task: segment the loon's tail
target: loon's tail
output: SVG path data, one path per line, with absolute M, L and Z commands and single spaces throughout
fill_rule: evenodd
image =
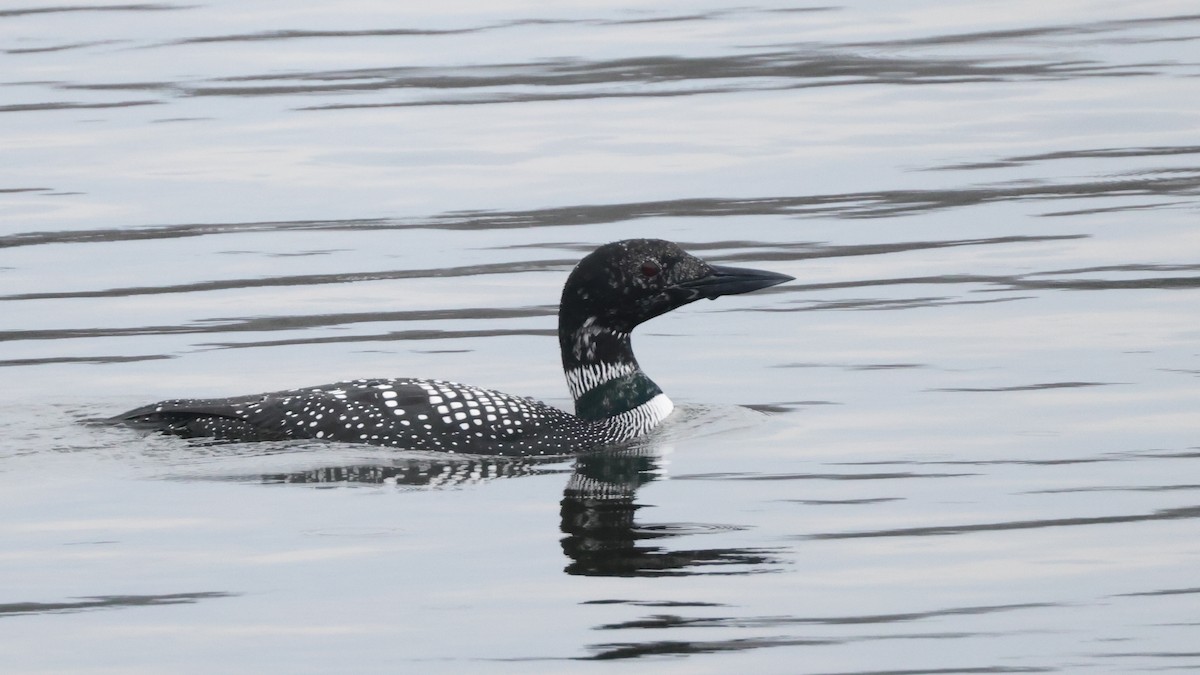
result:
M 131 427 L 142 431 L 162 433 L 187 438 L 212 438 L 220 440 L 254 441 L 285 440 L 286 436 L 270 430 L 265 420 L 249 418 L 242 410 L 241 399 L 185 399 L 161 402 L 137 408 L 110 418 L 107 422 Z

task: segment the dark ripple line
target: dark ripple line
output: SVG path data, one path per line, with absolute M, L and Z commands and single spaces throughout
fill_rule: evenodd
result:
M 161 3 L 143 3 L 141 4 L 107 5 L 85 6 L 86 5 L 70 6 L 33 7 L 7 10 L 0 10 L 0 18 L 49 13 L 88 12 L 117 12 L 179 10 L 195 8 L 197 5 L 176 5 Z
M 74 363 L 99 364 L 121 363 L 174 358 L 167 355 L 103 356 L 105 355 L 96 356 L 68 357 L 53 357 L 0 360 L 0 367 L 38 366 L 51 364 Z
M 1164 459 L 1171 460 L 1200 458 L 1200 453 L 1190 449 L 1182 452 L 1152 451 L 1133 451 L 1110 453 L 1097 456 L 1042 459 L 998 459 L 918 461 L 908 460 L 833 462 L 827 464 L 834 466 L 971 466 L 1006 465 L 1044 466 L 1136 461 L 1140 462 L 1149 459 Z M 1124 489 L 1134 490 L 1139 489 L 1151 490 L 1160 489 L 1189 489 L 1200 486 L 1181 485 L 1160 487 L 1156 486 L 1138 487 L 1090 487 L 1052 489 L 1033 491 L 1028 493 L 1085 490 Z M 718 476 L 731 474 L 713 474 Z
M 1001 298 L 966 300 L 943 297 L 927 297 L 900 299 L 876 299 L 825 301 L 817 300 L 805 305 L 783 308 L 762 308 L 755 311 L 771 313 L 780 312 L 835 311 L 849 310 L 856 311 L 886 311 L 966 305 L 991 304 L 1029 299 L 1034 296 L 1018 296 Z M 794 288 L 789 288 L 788 292 L 801 290 Z
M 1200 651 L 1195 652 L 1124 652 L 1104 653 L 1096 654 L 1096 656 L 1104 657 L 1135 658 L 1195 658 L 1200 657 Z
M 1154 75 L 1163 70 L 1182 67 L 1179 63 L 1146 63 L 1111 65 L 1089 60 L 1028 62 L 962 58 L 923 58 L 847 53 L 844 46 L 807 44 L 768 51 L 697 57 L 675 56 L 643 56 L 607 60 L 559 59 L 497 65 L 397 67 L 258 74 L 213 79 L 197 83 L 175 83 L 163 88 L 164 94 L 189 97 L 208 96 L 263 96 L 426 91 L 462 91 L 522 87 L 527 91 L 484 92 L 472 97 L 449 97 L 389 102 L 340 102 L 298 108 L 304 110 L 498 103 L 624 97 L 684 96 L 757 90 L 782 90 L 817 87 L 892 84 L 906 85 L 997 82 L 1030 79 L 1059 79 Z M 241 35 L 192 38 L 173 44 L 313 38 L 440 35 L 477 32 L 522 23 L 516 22 L 494 26 L 459 29 L 381 29 L 354 31 L 286 30 Z M 124 88 L 121 83 L 60 85 L 62 89 Z M 589 91 L 573 91 L 580 86 L 618 87 Z M 685 89 L 672 86 L 690 83 Z
M 126 83 L 94 84 L 61 84 L 57 88 L 69 90 L 98 91 L 136 91 L 159 92 L 169 92 L 175 90 L 178 85 L 168 82 L 124 82 Z
M 950 284 L 987 284 L 1001 287 L 988 292 L 1027 290 L 1074 290 L 1085 291 L 1131 289 L 1155 289 L 1166 290 L 1194 288 L 1200 286 L 1200 277 L 1145 277 L 1134 279 L 1110 279 L 1044 280 L 1028 278 L 1045 275 L 1067 275 L 1085 272 L 1070 270 L 1053 270 L 1023 275 L 987 275 L 955 274 L 915 277 L 899 277 L 822 283 L 794 284 L 775 292 L 794 292 L 903 285 Z M 885 308 L 891 304 L 915 304 L 919 306 L 932 306 L 938 304 L 959 304 L 982 301 L 949 300 L 945 296 L 902 299 L 859 299 L 823 301 L 817 306 L 775 307 L 762 310 L 774 312 L 809 311 L 816 309 L 829 309 Z M 1152 266 L 1130 265 L 1119 271 L 1138 272 Z
M 907 498 L 901 497 L 878 497 L 874 498 L 842 499 L 791 499 L 779 500 L 784 502 L 801 504 L 807 506 L 834 506 L 857 505 L 864 505 L 897 501 L 902 501 Z
M 1169 156 L 1193 154 L 1200 154 L 1200 146 L 1146 146 L 1144 147 L 1085 149 L 1026 155 L 1014 156 L 987 162 L 964 163 L 932 167 L 925 170 L 964 170 L 1015 167 L 1037 162 L 1067 159 L 1100 159 Z
M 116 40 L 102 40 L 98 41 L 93 41 L 63 44 L 46 47 L 14 48 L 3 50 L 3 53 L 13 55 L 32 54 L 54 52 L 65 51 L 115 43 L 120 42 Z
M 1005 62 L 980 58 L 916 58 L 908 56 L 881 56 L 846 52 L 842 46 L 806 45 L 778 50 L 710 56 L 642 56 L 605 60 L 559 59 L 498 65 L 479 65 L 454 68 L 441 66 L 352 69 L 247 75 L 215 79 L 210 82 L 256 82 L 281 83 L 246 86 L 195 85 L 179 84 L 177 91 L 186 96 L 260 96 L 426 90 L 440 91 L 526 87 L 544 91 L 485 93 L 478 98 L 401 101 L 390 105 L 445 105 L 461 101 L 471 103 L 512 102 L 512 94 L 542 97 L 575 96 L 555 89 L 565 87 L 620 85 L 625 91 L 608 90 L 581 92 L 584 98 L 618 95 L 660 95 L 669 91 L 683 95 L 735 91 L 888 84 L 905 85 L 996 82 L 1029 79 L 1059 79 L 1153 75 L 1155 70 L 1180 66 L 1174 63 L 1147 63 L 1111 65 L 1089 60 L 1025 62 Z M 380 106 L 388 103 L 341 103 L 300 108 L 309 110 Z M 661 89 L 672 84 L 710 82 L 713 88 Z M 627 89 L 632 85 L 654 85 L 660 89 Z
M 1028 466 L 1047 466 L 1114 462 L 1137 461 L 1147 456 L 1139 453 L 1117 453 L 1109 455 L 1094 457 L 1085 457 L 1042 459 L 946 460 L 924 461 L 900 460 L 878 461 L 840 462 L 830 462 L 829 465 L 840 466 L 954 466 L 958 465 L 969 466 L 1009 465 Z
M 923 668 L 919 670 L 847 670 L 836 673 L 815 673 L 811 675 L 978 675 L 1010 673 L 1056 673 L 1057 668 L 1043 668 L 1026 665 L 984 665 L 984 667 L 972 668 Z
M 1200 490 L 1200 484 L 1180 484 L 1178 485 L 1152 485 L 1122 486 L 1091 486 L 1072 488 L 1058 488 L 1023 491 L 1019 494 L 1049 494 L 1095 492 L 1156 492 Z M 1120 460 L 1092 460 L 1096 461 L 1122 461 Z M 1064 461 L 1059 463 L 1069 463 Z
M 772 637 L 774 638 L 748 638 L 712 641 L 659 641 L 639 643 L 612 643 L 593 646 L 597 653 L 583 660 L 610 660 L 636 658 L 651 656 L 676 655 L 740 651 L 766 647 L 789 646 L 815 646 L 840 644 L 842 640 L 832 639 Z
M 865 47 L 887 47 L 976 43 L 1059 35 L 1093 34 L 1103 32 L 1113 32 L 1141 26 L 1172 23 L 1182 23 L 1200 21 L 1200 14 L 1185 14 L 1131 19 L 1110 20 L 1079 24 L 1066 24 L 1005 30 L 983 31 L 919 38 L 853 43 L 848 46 Z
M 1185 459 L 1200 458 L 1200 452 L 1187 451 L 1179 452 L 1167 452 L 1149 452 L 1127 453 L 1136 459 L 1145 458 L 1168 459 Z
M 182 45 L 230 42 L 250 42 L 317 38 L 326 39 L 332 38 L 437 36 L 469 34 L 501 29 L 531 25 L 555 25 L 589 23 L 598 23 L 590 20 L 558 19 L 523 19 L 463 28 L 434 29 L 420 28 L 407 28 L 328 31 L 322 30 L 288 29 L 216 36 L 202 36 L 177 40 L 154 45 L 166 47 Z
M 601 599 L 599 600 L 591 600 L 579 602 L 582 605 L 606 605 L 615 604 L 648 607 L 703 607 L 708 608 L 729 606 L 724 603 L 693 601 L 666 601 L 644 600 L 614 599 Z
M 380 334 L 341 336 L 311 337 L 244 342 L 203 343 L 198 346 L 225 349 L 322 344 L 334 344 L 358 342 L 425 340 L 439 340 L 486 337 L 523 336 L 556 337 L 558 332 L 553 329 L 481 329 L 477 330 L 420 330 L 396 331 Z
M 1000 387 L 963 387 L 926 389 L 925 391 L 934 392 L 965 392 L 974 393 L 1030 391 L 1067 388 L 1079 388 L 1103 386 L 1110 386 L 1124 383 L 1106 382 L 1050 382 L 1046 383 Z
M 182 39 L 166 43 L 163 46 L 236 42 L 243 42 L 319 38 L 323 39 L 336 38 L 422 36 L 452 35 L 477 32 L 486 29 L 478 28 L 452 29 L 396 29 L 340 30 L 303 30 L 299 29 L 277 30 L 219 36 L 208 36 Z
M 559 91 L 541 92 L 489 93 L 467 96 L 384 102 L 338 103 L 296 107 L 297 111 L 318 111 L 443 106 L 484 105 L 636 98 L 658 98 L 740 93 L 750 91 L 780 91 L 861 85 L 924 85 L 973 84 L 1014 81 L 1013 77 L 993 73 L 989 75 L 927 75 L 922 79 L 914 77 L 888 76 L 864 77 L 854 80 L 843 79 L 839 76 L 830 76 L 827 81 L 789 82 L 782 78 L 779 84 L 762 84 L 761 79 L 767 75 L 745 76 L 753 83 L 674 89 L 625 89 L 584 92 L 569 92 Z M 272 87 L 233 87 L 196 90 L 192 95 L 236 96 L 241 95 L 297 95 L 346 91 L 346 86 L 285 86 Z M 1144 77 L 1158 74 L 1149 70 L 1123 70 L 1118 66 L 1093 66 L 1087 71 L 1068 72 L 1065 67 L 1073 63 L 1054 64 L 1054 66 L 1033 79 L 1065 79 L 1089 77 Z M 389 88 L 411 89 L 412 85 L 365 87 L 367 91 Z M 1163 67 L 1171 64 L 1141 64 L 1142 67 Z M 628 82 L 613 82 L 618 86 L 627 86 Z
M 417 270 L 399 270 L 372 272 L 284 276 L 252 279 L 227 279 L 166 286 L 117 288 L 88 291 L 40 292 L 0 296 L 0 301 L 13 300 L 58 299 L 100 297 L 127 297 L 131 296 L 213 291 L 265 287 L 298 286 L 419 278 L 438 278 L 526 272 L 567 270 L 574 266 L 577 260 L 560 260 L 488 264 L 448 268 Z
M 981 615 L 1020 610 L 1057 607 L 1062 606 L 1055 603 L 1016 603 L 1000 605 L 957 607 L 930 611 L 856 616 L 807 617 L 776 616 L 756 617 L 689 617 L 661 614 L 645 618 L 597 626 L 596 630 L 617 630 L 630 628 L 647 629 L 660 629 L 686 627 L 722 627 L 745 628 L 773 627 L 787 625 L 854 625 L 899 623 L 954 616 Z
M 766 243 L 721 242 L 716 244 L 698 245 L 689 244 L 690 248 L 696 250 L 734 248 L 760 248 L 765 249 L 723 255 L 719 258 L 725 262 L 753 262 L 790 261 L 836 257 L 847 257 L 877 255 L 973 246 L 1047 242 L 1086 239 L 1090 235 L 1076 234 L 1072 235 L 1015 235 L 966 239 L 926 240 L 849 245 L 828 245 L 814 242 Z
M 674 15 L 628 19 L 621 19 L 607 20 L 596 22 L 604 25 L 633 25 L 698 21 L 705 21 L 729 16 L 737 14 L 737 10 L 715 10 L 701 13 L 684 15 Z
M 625 25 L 645 23 L 657 23 L 705 20 L 735 13 L 732 9 L 701 14 L 655 17 L 625 20 L 575 19 L 521 19 L 463 28 L 432 29 L 428 28 L 394 28 L 358 30 L 322 30 L 288 29 L 224 35 L 187 38 L 163 43 L 157 46 L 168 46 L 230 42 L 248 42 L 318 38 L 401 37 L 459 35 L 526 26 L 563 25 Z
M 974 532 L 1037 529 L 1056 527 L 1114 524 L 1125 523 L 1190 519 L 1200 517 L 1200 506 L 1156 510 L 1148 514 L 1141 514 L 1117 516 L 1086 517 L 1017 521 L 960 525 L 918 527 L 868 531 L 827 533 L 800 535 L 794 538 L 805 540 L 828 540 L 887 537 L 935 536 L 966 534 Z
M 762 9 L 756 10 L 744 8 L 711 11 L 692 14 L 658 16 L 630 19 L 522 19 L 457 29 L 385 29 L 377 31 L 329 31 L 287 30 L 190 38 L 164 43 L 168 45 L 237 41 L 254 41 L 266 39 L 291 39 L 311 37 L 351 37 L 385 35 L 438 35 L 471 33 L 532 25 L 598 25 L 602 26 L 711 20 L 738 14 L 759 13 L 783 13 L 836 11 L 843 8 L 832 6 L 815 6 L 777 9 Z M 868 48 L 974 43 L 1059 35 L 1088 34 L 1117 31 L 1147 25 L 1185 22 L 1197 20 L 1198 15 L 1170 15 L 1137 19 L 1113 20 L 1071 25 L 1057 25 L 998 31 L 985 31 L 908 39 L 852 43 L 846 46 Z M 166 9 L 184 8 L 167 5 L 128 5 L 127 8 Z M 48 11 L 44 10 L 16 10 L 21 11 Z
M 381 219 L 349 219 L 334 221 L 270 221 L 217 224 L 191 224 L 156 226 L 135 228 L 114 228 L 78 231 L 78 230 L 31 232 L 0 236 L 0 248 L 35 245 L 73 243 L 89 243 L 179 238 L 236 233 L 253 233 L 266 231 L 317 230 L 332 230 L 361 228 L 372 229 L 368 226 L 389 222 L 396 230 L 404 226 L 397 221 L 385 221 Z M 33 188 L 29 190 L 50 190 L 50 188 Z
M 1035 280 L 1018 280 L 1012 284 L 1014 289 L 1037 290 L 1068 290 L 1091 291 L 1114 290 L 1182 290 L 1200 288 L 1200 277 L 1152 277 L 1132 280 L 1077 280 L 1064 282 Z
M 720 10 L 697 14 L 611 20 L 591 19 L 535 19 L 515 20 L 465 28 L 438 29 L 418 28 L 405 28 L 358 30 L 320 30 L 288 29 L 224 35 L 187 38 L 164 43 L 164 46 L 228 42 L 248 42 L 316 38 L 333 38 L 431 36 L 466 34 L 531 25 L 560 25 L 573 24 L 596 25 L 629 25 L 709 20 L 738 13 L 734 10 Z M 835 8 L 802 8 L 795 11 L 821 11 Z
M 741 404 L 742 407 L 759 412 L 770 414 L 786 413 L 791 412 L 797 409 L 809 406 L 832 405 L 841 405 L 832 401 L 812 400 L 810 401 L 800 401 L 769 403 L 759 403 Z
M 1184 209 L 1192 207 L 1191 202 L 1177 201 L 1162 201 L 1151 203 L 1118 205 L 1112 206 L 1050 211 L 1040 214 L 1044 217 L 1065 217 L 1085 215 L 1106 214 L 1157 210 Z
M 75 602 L 44 603 L 38 602 L 21 602 L 0 604 L 0 617 L 6 616 L 74 612 L 88 610 L 161 605 L 190 604 L 205 599 L 235 597 L 241 594 L 226 592 L 195 592 L 157 595 L 127 595 L 91 596 Z
M 1057 275 L 1064 275 L 1099 272 L 1151 272 L 1200 271 L 1200 264 L 1123 264 L 1119 265 L 1110 265 L 1074 268 L 1037 273 L 1044 276 Z
M 741 473 L 727 472 L 725 473 L 686 474 L 675 476 L 673 480 L 736 480 L 759 481 L 802 480 L 882 480 L 924 478 L 951 478 L 972 476 L 979 475 L 975 473 L 935 473 L 901 472 L 851 473 L 805 473 L 783 474 Z
M 204 319 L 188 325 L 165 325 L 116 328 L 97 328 L 0 331 L 0 341 L 76 339 L 82 338 L 241 332 L 263 332 L 320 328 L 362 323 L 383 322 L 502 319 L 553 316 L 557 315 L 557 306 L 545 306 L 506 309 L 496 308 L 473 308 L 434 310 L 420 310 L 265 317 Z
M 795 646 L 819 646 L 838 645 L 854 641 L 873 640 L 960 639 L 996 634 L 988 634 L 972 632 L 931 633 L 831 638 L 792 638 L 786 637 L 744 638 L 702 641 L 667 640 L 638 643 L 612 643 L 591 646 L 598 653 L 580 660 L 607 660 L 637 658 L 655 656 L 700 654 L 743 651 L 768 647 Z M 931 675 L 1052 672 L 1053 668 L 984 666 L 982 667 L 940 668 L 909 670 L 857 671 L 852 675 Z
M 1200 594 L 1200 586 L 1193 588 L 1189 588 L 1167 589 L 1151 591 L 1125 593 L 1112 596 L 1113 597 L 1136 597 L 1155 596 L 1193 594 Z
M 520 93 L 485 95 L 469 98 L 446 98 L 399 102 L 329 104 L 314 106 L 303 106 L 295 109 L 301 111 L 356 110 L 361 109 L 485 105 L 546 102 L 556 102 L 632 98 L 671 98 L 710 94 L 737 93 L 740 89 L 732 87 L 707 87 L 682 90 L 654 91 L 633 91 L 566 93 Z M 286 88 L 278 93 L 296 94 L 309 92 L 311 88 Z M 777 89 L 779 87 L 757 87 L 759 91 Z
M 163 101 L 147 100 L 136 100 L 108 103 L 51 102 L 26 104 L 0 105 L 0 113 L 84 109 L 120 108 L 163 104 Z

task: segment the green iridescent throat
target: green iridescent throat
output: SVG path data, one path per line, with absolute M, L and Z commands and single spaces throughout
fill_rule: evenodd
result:
M 597 420 L 609 418 L 634 409 L 662 393 L 661 389 L 640 370 L 605 382 L 581 394 L 575 401 L 576 416 L 584 419 Z

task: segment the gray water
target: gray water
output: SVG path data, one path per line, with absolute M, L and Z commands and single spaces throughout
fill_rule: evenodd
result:
M 25 673 L 628 672 L 910 673 L 1127 672 L 1200 669 L 1200 17 L 1193 2 L 854 2 L 835 5 L 553 3 L 201 2 L 182 4 L 7 3 L 0 11 L 0 671 Z M 86 423 L 159 398 L 243 394 L 363 377 L 421 376 L 457 380 L 570 406 L 553 338 L 557 294 L 572 264 L 594 245 L 635 235 L 672 239 L 710 260 L 790 273 L 798 280 L 763 292 L 690 306 L 642 327 L 634 339 L 641 363 L 681 408 L 661 432 L 622 452 L 536 464 L 433 456 L 327 443 L 202 445 Z

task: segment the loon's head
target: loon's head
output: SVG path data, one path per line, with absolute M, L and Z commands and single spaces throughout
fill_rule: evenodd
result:
M 654 239 L 630 239 L 603 245 L 581 260 L 570 275 L 565 285 L 560 306 L 560 338 L 567 337 L 561 333 L 584 327 L 596 326 L 627 334 L 640 323 L 702 298 L 714 299 L 719 296 L 745 293 L 793 280 L 791 276 L 760 270 L 713 265 L 689 254 L 672 242 Z
M 578 416 L 592 420 L 631 416 L 634 422 L 653 424 L 670 412 L 671 404 L 660 388 L 641 371 L 632 350 L 630 333 L 638 324 L 699 299 L 749 292 L 792 280 L 790 276 L 758 270 L 712 265 L 683 251 L 673 242 L 651 239 L 631 239 L 604 245 L 582 259 L 566 280 L 559 311 L 559 337 L 563 366 Z

